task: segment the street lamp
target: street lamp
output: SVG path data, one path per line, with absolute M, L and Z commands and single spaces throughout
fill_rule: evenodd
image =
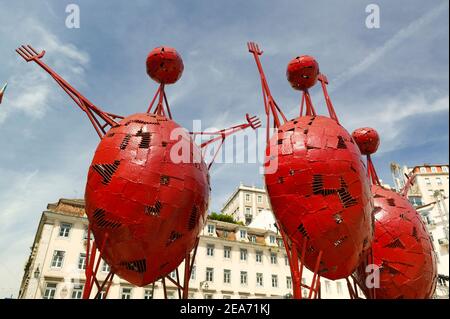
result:
M 37 266 L 36 270 L 34 272 L 34 278 L 39 278 L 40 274 L 39 266 Z

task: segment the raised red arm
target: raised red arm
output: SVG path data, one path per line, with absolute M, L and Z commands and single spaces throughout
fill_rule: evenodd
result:
M 249 52 L 253 54 L 260 76 L 265 108 L 267 124 L 267 141 L 269 140 L 270 118 L 270 114 L 272 114 L 274 118 L 274 127 L 279 127 L 281 124 L 280 119 L 280 115 L 285 123 L 287 120 L 285 116 L 275 101 L 270 91 L 259 57 L 263 52 L 256 43 L 252 42 L 248 42 L 247 44 Z
M 91 102 L 68 83 L 45 63 L 41 61 L 42 58 L 45 54 L 45 50 L 39 53 L 34 48 L 29 45 L 25 46 L 23 45 L 15 51 L 24 59 L 28 62 L 32 61 L 36 63 L 54 78 L 55 80 L 74 101 L 87 115 L 99 136 L 101 138 L 105 135 L 107 126 L 113 127 L 117 125 L 116 118 L 122 118 L 124 117 L 114 114 L 105 112 L 98 108 Z M 104 123 L 100 123 L 101 119 Z

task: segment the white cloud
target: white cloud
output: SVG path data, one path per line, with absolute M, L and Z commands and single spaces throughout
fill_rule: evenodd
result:
M 449 95 L 439 97 L 432 100 L 427 99 L 423 93 L 417 93 L 407 96 L 401 95 L 377 100 L 373 102 L 369 100 L 360 110 L 357 114 L 351 114 L 346 117 L 344 113 L 342 119 L 348 129 L 354 129 L 358 127 L 368 126 L 376 129 L 382 138 L 382 142 L 379 153 L 393 150 L 400 147 L 405 148 L 415 143 L 425 143 L 428 137 L 415 132 L 415 139 L 402 139 L 400 135 L 404 126 L 403 124 L 410 120 L 411 117 L 418 117 L 447 110 L 449 110 Z M 359 109 L 355 106 L 348 106 L 352 109 Z
M 47 73 L 31 62 L 28 64 L 21 57 L 17 56 L 17 61 L 12 67 L 11 73 L 14 74 L 10 79 L 10 84 L 9 91 L 2 106 L 2 112 L 0 116 L 0 123 L 4 122 L 11 113 L 20 112 L 34 119 L 38 119 L 43 118 L 51 103 L 55 99 L 52 93 L 56 85 Z M 26 44 L 30 44 L 38 50 L 45 49 L 48 53 L 44 56 L 43 60 L 60 73 L 63 73 L 67 80 L 76 78 L 78 82 L 83 80 L 84 68 L 89 64 L 89 55 L 82 51 L 72 44 L 63 42 L 54 34 L 37 21 L 33 19 L 26 19 L 23 23 L 12 29 L 5 29 L 13 39 L 13 34 L 26 34 L 27 42 Z
M 342 73 L 332 80 L 333 85 L 329 91 L 331 92 L 335 90 L 358 74 L 362 73 L 372 66 L 389 51 L 393 49 L 406 40 L 415 34 L 427 24 L 435 19 L 443 12 L 448 11 L 448 2 L 444 1 L 440 5 L 435 7 L 427 12 L 419 18 L 412 22 L 407 26 L 401 29 L 391 38 L 380 47 L 367 56 L 359 63 L 354 65 L 344 72 Z
M 77 195 L 73 189 L 82 189 L 78 176 L 53 172 L 41 172 L 37 170 L 19 172 L 0 169 L 1 180 L 0 185 L 2 192 L 0 192 L 0 231 L 2 238 L 0 245 L 0 281 L 1 285 L 0 298 L 12 295 L 16 298 L 19 288 L 24 266 L 30 250 L 40 217 L 40 213 L 45 209 L 46 203 L 57 201 L 59 197 L 73 197 Z

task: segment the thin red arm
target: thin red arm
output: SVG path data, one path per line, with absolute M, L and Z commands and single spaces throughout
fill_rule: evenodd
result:
M 370 154 L 368 155 L 367 156 L 367 167 L 368 175 L 372 185 L 377 185 L 381 186 L 381 184 L 376 172 L 375 168 L 372 161 Z
M 270 91 L 265 74 L 262 67 L 259 57 L 263 52 L 256 43 L 252 42 L 248 42 L 248 49 L 253 55 L 260 75 L 265 107 L 265 109 L 267 116 L 271 112 L 274 118 L 274 123 L 275 127 L 279 127 L 281 125 L 279 116 L 281 116 L 284 122 L 288 122 L 285 116 L 275 101 Z M 267 125 L 269 126 L 270 124 L 268 121 Z
M 117 118 L 123 118 L 122 116 L 116 115 L 102 111 L 101 109 L 97 107 L 90 101 L 74 88 L 45 63 L 41 61 L 42 58 L 45 54 L 45 50 L 39 53 L 34 48 L 29 45 L 23 45 L 15 51 L 24 59 L 28 62 L 32 61 L 39 65 L 43 69 L 54 78 L 54 79 L 73 100 L 80 108 L 80 109 L 86 113 L 89 119 L 96 130 L 100 138 L 102 138 L 106 132 L 105 130 L 106 126 L 116 126 L 118 123 L 114 120 Z M 97 117 L 98 117 L 106 123 L 101 125 Z
M 401 196 L 406 197 L 408 192 L 411 187 L 412 186 L 414 185 L 414 181 L 416 177 L 416 175 L 417 174 L 413 173 L 408 176 L 406 174 L 407 180 L 404 186 L 400 191 Z
M 322 88 L 324 95 L 326 103 L 329 113 L 330 117 L 336 121 L 339 125 L 339 121 L 336 114 L 330 97 L 328 93 L 326 85 L 329 83 L 327 77 L 323 74 L 319 74 L 318 79 L 321 83 Z

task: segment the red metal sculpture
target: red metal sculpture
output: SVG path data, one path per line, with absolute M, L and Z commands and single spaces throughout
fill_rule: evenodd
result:
M 375 235 L 369 259 L 358 268 L 355 278 L 367 298 L 386 299 L 397 299 L 402 298 L 406 299 L 429 298 L 434 294 L 437 278 L 437 267 L 432 242 L 426 227 L 419 214 L 406 198 L 407 188 L 411 185 L 414 175 L 410 176 L 405 188 L 400 194 L 394 191 L 385 188 L 381 185 L 372 162 L 370 155 L 376 152 L 379 144 L 378 132 L 371 128 L 359 128 L 351 134 L 363 153 L 367 156 L 367 168 L 369 177 L 372 182 L 372 191 L 374 198 Z M 380 282 L 378 288 L 367 288 L 366 281 L 367 275 L 366 268 L 368 264 L 373 264 L 379 267 Z
M 3 84 L 5 85 L 0 89 L 0 105 L 2 102 L 2 98 L 3 100 L 4 94 L 5 92 L 7 87 L 7 83 Z
M 303 265 L 314 272 L 313 278 L 308 297 L 313 298 L 319 295 L 320 276 L 332 279 L 346 278 L 352 274 L 370 247 L 373 234 L 373 222 L 372 218 L 373 202 L 360 151 L 349 134 L 339 123 L 326 89 L 327 79 L 320 71 L 317 63 L 312 57 L 302 57 L 294 59 L 288 66 L 287 75 L 292 86 L 303 91 L 300 110 L 300 116 L 288 121 L 272 97 L 259 58 L 262 52 L 256 44 L 249 42 L 248 47 L 255 59 L 261 78 L 266 115 L 268 126 L 272 115 L 276 132 L 270 139 L 270 133 L 267 129 L 267 144 L 265 170 L 265 181 L 274 214 L 284 238 L 293 277 L 294 298 L 302 298 L 300 293 Z M 308 90 L 318 79 L 321 83 L 330 117 L 316 115 Z M 269 170 L 276 166 L 275 173 Z
M 23 46 L 16 51 L 28 62 L 34 61 L 52 76 L 65 91 L 87 115 L 101 139 L 97 148 L 88 173 L 85 196 L 89 228 L 95 236 L 95 242 L 88 241 L 86 279 L 84 298 L 89 298 L 93 286 L 97 287 L 97 298 L 103 288 L 107 291 L 115 274 L 135 285 L 144 286 L 161 278 L 165 288 L 165 278 L 173 282 L 179 289 L 180 298 L 183 289 L 183 297 L 187 298 L 188 286 L 198 240 L 198 236 L 206 218 L 210 188 L 208 169 L 212 163 L 206 164 L 201 149 L 217 141 L 223 142 L 226 136 L 249 127 L 255 129 L 261 125 L 258 119 L 247 115 L 247 123 L 216 132 L 204 133 L 217 136 L 197 147 L 190 134 L 173 121 L 163 86 L 176 82 L 180 78 L 183 68 L 182 60 L 174 49 L 163 47 L 152 50 L 147 59 L 147 71 L 160 85 L 146 113 L 140 113 L 124 117 L 102 111 L 71 86 L 40 60 L 46 51 L 39 53 L 30 46 Z M 101 285 L 96 277 L 101 257 L 112 267 L 106 280 Z M 177 266 L 185 259 L 184 285 L 180 285 Z M 177 276 L 177 281 L 166 275 L 175 269 Z M 96 260 L 97 247 L 100 255 Z

